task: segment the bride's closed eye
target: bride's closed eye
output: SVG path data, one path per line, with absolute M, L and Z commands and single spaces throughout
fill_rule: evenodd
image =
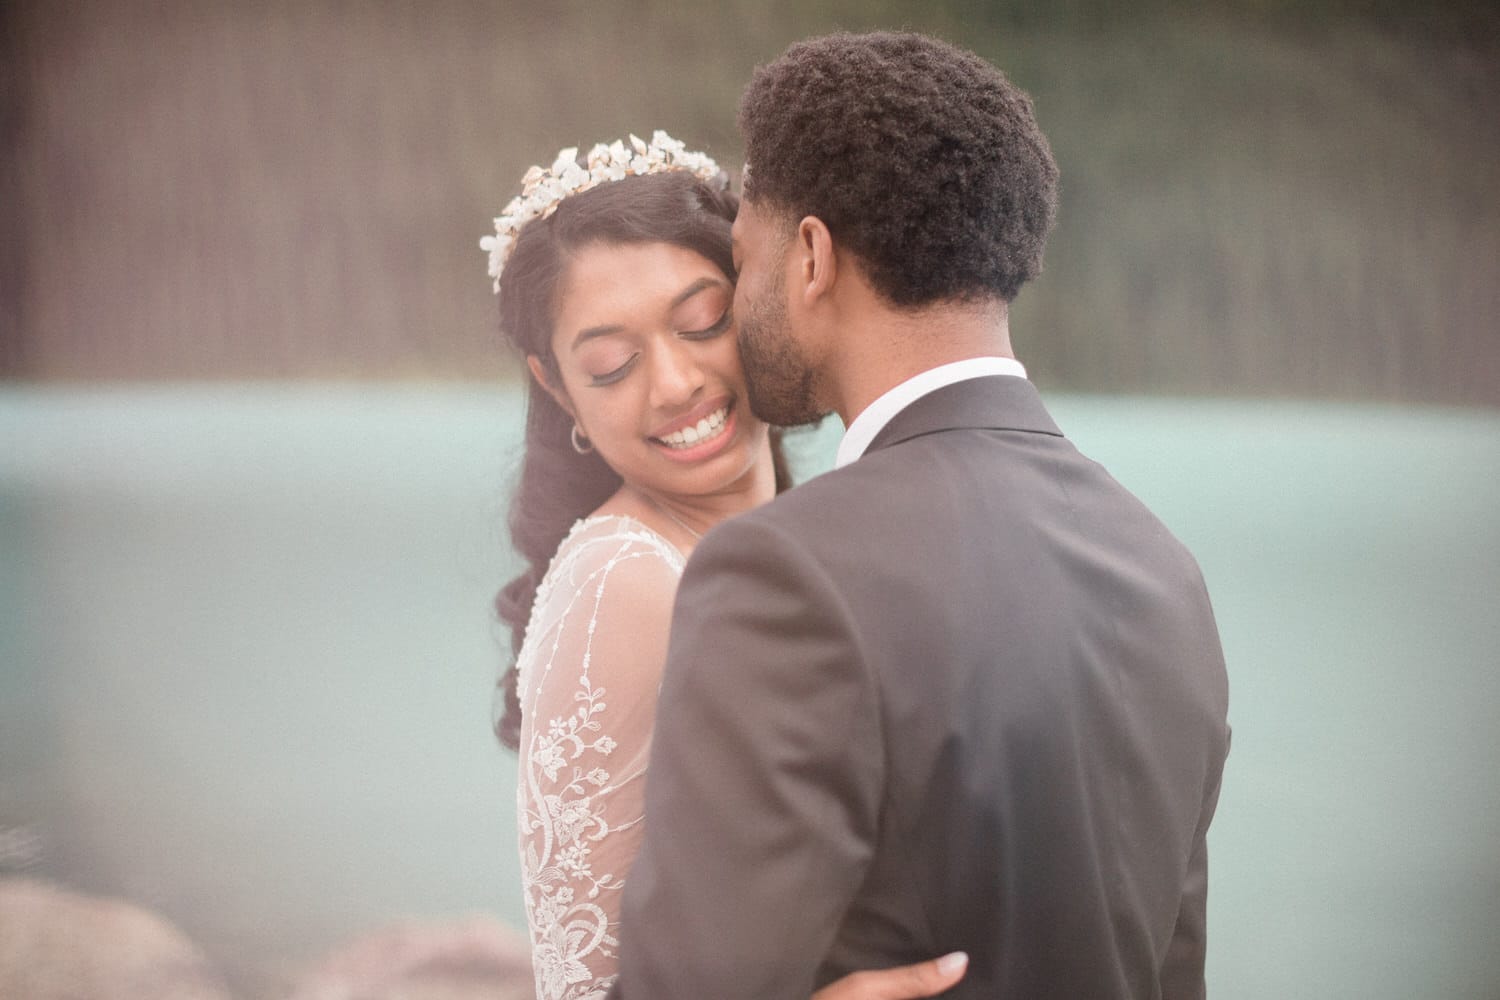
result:
M 600 373 L 589 372 L 591 386 L 599 387 L 611 385 L 623 379 L 639 357 L 639 353 L 632 353 L 615 367 Z M 607 365 L 610 362 L 603 362 Z
M 607 386 L 618 382 L 625 377 L 639 355 L 631 355 L 633 356 L 617 368 L 603 374 L 591 375 L 590 385 L 597 387 Z
M 683 331 L 678 336 L 691 340 L 707 340 L 726 332 L 732 323 L 732 310 L 726 308 L 717 321 L 710 326 L 699 330 Z

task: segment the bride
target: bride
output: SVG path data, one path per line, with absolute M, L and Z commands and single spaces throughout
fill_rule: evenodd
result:
M 496 599 L 500 616 L 512 627 L 516 661 L 501 683 L 505 703 L 496 734 L 519 753 L 517 805 L 524 896 L 539 1000 L 576 1000 L 605 995 L 617 969 L 620 895 L 642 835 L 644 785 L 660 675 L 665 662 L 673 597 L 686 559 L 704 533 L 720 521 L 767 501 L 790 484 L 776 434 L 750 412 L 736 344 L 730 230 L 738 204 L 715 162 L 657 131 L 649 144 L 638 139 L 596 146 L 584 157 L 564 149 L 549 169 L 533 168 L 481 247 L 488 251 L 503 333 L 525 358 L 531 375 L 520 484 L 510 512 L 512 541 L 529 565 Z M 851 975 L 817 993 L 819 1000 L 930 996 L 962 977 L 962 955 L 913 966 Z

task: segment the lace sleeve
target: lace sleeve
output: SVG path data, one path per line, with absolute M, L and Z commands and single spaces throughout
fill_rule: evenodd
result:
M 604 995 L 616 975 L 620 892 L 639 847 L 646 765 L 681 558 L 667 543 L 645 529 L 607 525 L 603 531 L 587 522 L 562 545 L 538 597 L 519 662 L 522 712 L 518 800 L 523 889 L 528 916 L 538 1000 L 579 1000 Z

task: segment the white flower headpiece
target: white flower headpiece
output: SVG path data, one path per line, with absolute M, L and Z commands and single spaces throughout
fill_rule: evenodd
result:
M 685 170 L 704 180 L 711 180 L 720 174 L 719 166 L 706 154 L 686 150 L 685 144 L 656 129 L 649 144 L 632 134 L 625 140 L 617 140 L 610 144 L 597 144 L 588 152 L 586 169 L 577 163 L 578 148 L 572 147 L 562 149 L 549 169 L 531 166 L 523 176 L 521 194 L 514 198 L 495 220 L 495 235 L 482 237 L 478 244 L 489 256 L 488 272 L 494 280 L 494 290 L 498 294 L 500 275 L 521 229 L 534 219 L 550 217 L 564 198 L 625 177 Z

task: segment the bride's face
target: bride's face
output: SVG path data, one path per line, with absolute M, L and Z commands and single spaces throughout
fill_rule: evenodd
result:
M 705 495 L 725 490 L 747 479 L 758 462 L 770 460 L 766 426 L 750 414 L 737 348 L 733 313 L 734 286 L 712 262 L 689 250 L 667 244 L 597 245 L 576 252 L 562 287 L 552 343 L 562 382 L 559 399 L 603 458 L 629 484 L 665 495 Z

